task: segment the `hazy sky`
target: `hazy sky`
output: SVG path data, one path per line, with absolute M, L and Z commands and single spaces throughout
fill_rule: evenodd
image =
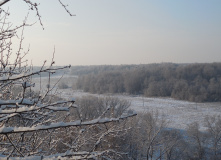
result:
M 27 58 L 32 60 L 34 65 L 41 65 L 45 59 L 50 60 L 52 56 L 54 45 L 56 49 L 55 57 L 56 65 L 64 65 L 68 64 L 77 65 L 121 64 L 139 64 L 169 62 L 180 63 L 205 62 L 221 62 L 221 0 L 122 0 L 67 0 L 63 2 L 69 4 L 69 10 L 77 17 L 70 17 L 60 5 L 57 0 L 38 0 L 40 3 L 39 9 L 45 29 L 44 31 L 38 22 L 34 27 L 26 28 L 24 45 L 30 44 L 30 53 Z M 16 23 L 23 19 L 27 12 L 27 5 L 21 0 L 11 0 L 5 8 L 10 7 L 12 21 Z M 33 12 L 29 14 L 30 22 L 36 21 L 37 19 Z

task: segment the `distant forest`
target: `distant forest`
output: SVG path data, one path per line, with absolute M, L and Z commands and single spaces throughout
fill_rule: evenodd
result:
M 185 100 L 197 102 L 212 102 L 221 101 L 221 63 L 189 64 L 182 64 L 163 63 L 159 64 L 135 65 L 124 65 L 114 66 L 110 65 L 94 66 L 76 66 L 72 67 L 71 74 L 74 75 L 78 75 L 79 77 L 76 83 L 75 87 L 82 90 L 86 92 L 97 93 L 101 94 L 106 93 L 119 93 L 138 94 L 142 94 L 147 97 L 170 97 L 181 100 Z

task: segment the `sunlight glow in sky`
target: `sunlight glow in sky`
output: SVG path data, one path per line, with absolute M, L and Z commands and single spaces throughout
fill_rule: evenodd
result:
M 70 17 L 56 0 L 38 0 L 40 4 L 39 8 L 45 29 L 44 31 L 38 22 L 32 27 L 26 28 L 25 33 L 25 39 L 24 43 L 26 46 L 30 44 L 30 53 L 27 58 L 32 61 L 34 65 L 41 65 L 45 59 L 50 61 L 55 46 L 56 51 L 55 56 L 56 65 L 66 65 L 70 64 L 75 65 L 126 64 L 139 64 L 169 62 L 177 63 L 212 62 L 221 62 L 221 0 L 178 0 L 88 0 L 65 0 L 64 3 L 69 4 L 68 9 L 77 17 Z M 21 22 L 26 14 L 28 8 L 24 2 L 20 0 L 11 0 L 5 7 L 11 11 L 11 20 L 16 23 Z M 34 13 L 30 13 L 28 21 L 33 22 L 38 21 Z

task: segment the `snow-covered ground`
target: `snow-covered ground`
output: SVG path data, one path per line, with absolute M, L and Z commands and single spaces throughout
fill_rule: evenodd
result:
M 112 94 L 107 96 L 116 96 L 123 99 L 129 100 L 131 103 L 131 109 L 135 110 L 138 114 L 150 111 L 156 110 L 166 119 L 170 122 L 168 127 L 180 129 L 184 129 L 188 126 L 187 125 L 195 121 L 199 122 L 201 131 L 205 129 L 203 126 L 205 116 L 221 115 L 221 103 L 197 103 L 171 99 L 173 98 L 150 98 L 138 96 L 124 95 L 123 95 Z M 104 95 L 86 93 L 81 91 L 73 90 L 70 88 L 66 89 L 57 89 L 57 95 L 58 95 L 63 98 L 67 99 L 71 98 L 75 98 L 87 95 L 104 96 Z M 41 80 L 42 86 L 46 86 L 47 82 L 47 78 Z M 52 78 L 52 84 L 57 82 L 58 78 L 57 76 L 56 78 Z M 64 77 L 65 80 L 66 78 L 70 80 L 72 78 Z M 35 88 L 39 88 L 39 84 Z M 69 81 L 70 82 L 69 87 L 71 84 L 71 82 Z

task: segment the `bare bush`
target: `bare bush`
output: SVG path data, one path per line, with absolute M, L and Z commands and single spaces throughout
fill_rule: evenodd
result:
M 130 131 L 130 132 L 127 133 L 127 141 L 129 149 L 129 154 L 132 159 L 148 159 L 146 160 L 152 159 L 156 160 L 157 159 L 175 159 L 180 157 L 183 152 L 185 147 L 183 146 L 181 134 L 178 131 L 170 129 L 167 128 L 168 121 L 166 121 L 157 111 L 153 111 L 151 112 L 144 113 L 140 115 L 139 115 L 131 120 L 130 126 L 132 127 Z
M 211 158 L 215 160 L 217 160 L 221 158 L 221 117 L 217 115 L 213 115 L 215 116 L 210 116 L 209 118 L 209 116 L 205 118 L 205 127 L 207 127 L 207 131 L 209 135 L 207 139 L 207 143 L 210 147 L 211 145 L 211 150 L 212 154 Z

